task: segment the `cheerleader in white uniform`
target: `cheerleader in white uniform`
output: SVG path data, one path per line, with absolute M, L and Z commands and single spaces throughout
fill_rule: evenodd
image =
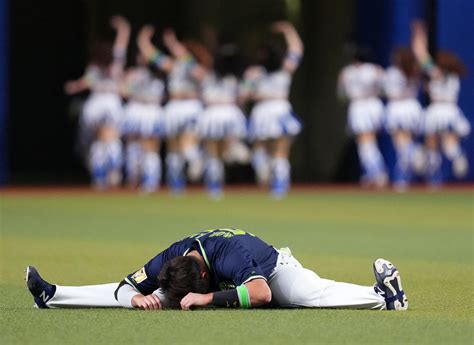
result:
M 188 165 L 188 177 L 193 180 L 199 179 L 202 173 L 203 167 L 202 156 L 199 149 L 196 129 L 197 117 L 202 111 L 202 104 L 199 98 L 200 94 L 200 83 L 205 73 L 204 69 L 196 61 L 184 44 L 178 41 L 172 30 L 165 30 L 162 40 L 173 56 L 166 55 L 157 49 L 151 42 L 154 30 L 151 26 L 146 26 L 140 32 L 138 38 L 138 44 L 143 55 L 158 68 L 168 75 L 168 90 L 170 99 L 164 110 L 164 127 L 167 140 L 167 154 L 166 158 L 168 186 L 175 192 L 179 192 L 184 188 L 185 182 L 183 171 L 186 161 Z
M 209 194 L 216 199 L 221 196 L 224 179 L 224 157 L 230 150 L 234 150 L 239 141 L 246 137 L 246 118 L 236 103 L 239 95 L 239 82 L 238 78 L 240 65 L 236 53 L 236 47 L 231 44 L 221 46 L 214 58 L 212 69 L 208 71 L 202 83 L 202 98 L 205 104 L 205 108 L 198 121 L 198 129 L 200 136 L 204 141 L 206 153 L 206 163 L 204 173 L 204 178 Z
M 292 77 L 300 62 L 303 52 L 303 44 L 295 28 L 289 22 L 278 22 L 272 25 L 272 32 L 283 34 L 287 45 L 287 51 L 279 51 L 278 46 L 267 46 L 262 52 L 262 66 L 252 66 L 247 69 L 244 75 L 243 88 L 243 95 L 256 102 L 251 112 L 249 128 L 249 137 L 253 144 L 253 153 L 252 162 L 258 182 L 262 184 L 270 184 L 272 194 L 278 198 L 282 197 L 287 193 L 290 183 L 290 168 L 289 155 L 292 138 L 301 132 L 301 123 L 293 113 L 291 104 L 288 100 Z
M 338 79 L 338 92 L 341 97 L 346 97 L 350 100 L 348 112 L 348 128 L 355 137 L 357 145 L 359 159 L 363 170 L 361 181 L 364 185 L 382 187 L 386 185 L 387 181 L 387 176 L 384 161 L 377 144 L 377 133 L 383 125 L 383 104 L 378 96 L 381 91 L 382 82 L 384 73 L 382 68 L 374 64 L 366 62 L 367 60 L 366 54 L 362 48 L 357 48 L 354 54 L 353 62 L 342 70 Z
M 111 19 L 111 25 L 116 31 L 116 37 L 113 48 L 104 42 L 96 44 L 92 63 L 87 67 L 85 75 L 77 80 L 65 83 L 65 90 L 67 94 L 73 94 L 88 90 L 92 91 L 83 108 L 81 119 L 81 124 L 87 132 L 92 133 L 93 141 L 89 148 L 88 159 L 88 164 L 92 177 L 94 186 L 100 189 L 117 185 L 121 182 L 122 152 L 120 137 L 120 124 L 122 113 L 122 105 L 119 93 L 119 85 L 126 59 L 126 54 L 130 33 L 130 26 L 124 17 L 116 16 Z
M 420 64 L 429 77 L 428 91 L 431 103 L 426 110 L 424 123 L 425 139 L 427 154 L 426 172 L 428 181 L 433 185 L 439 185 L 443 180 L 441 169 L 442 159 L 438 147 L 440 141 L 445 156 L 452 162 L 453 173 L 456 177 L 461 178 L 466 175 L 468 168 L 468 162 L 459 142 L 460 138 L 470 134 L 470 124 L 457 104 L 460 87 L 460 76 L 465 75 L 465 68 L 461 61 L 453 54 L 449 52 L 439 52 L 436 57 L 437 61 L 433 62 L 428 51 L 427 36 L 423 23 L 418 22 L 413 25 L 413 50 Z
M 385 72 L 383 87 L 388 100 L 386 108 L 386 129 L 391 134 L 397 157 L 394 176 L 394 187 L 398 190 L 402 190 L 406 189 L 411 180 L 413 167 L 416 163 L 417 155 L 417 150 L 414 143 L 414 137 L 420 132 L 422 124 L 422 109 L 417 99 L 417 94 L 420 81 L 420 70 L 418 64 L 414 55 L 409 48 L 401 47 L 394 50 L 392 56 L 392 64 Z
M 124 112 L 123 132 L 126 137 L 126 147 L 125 164 L 128 184 L 133 187 L 139 184 L 143 192 L 153 192 L 158 188 L 161 177 L 161 162 L 159 154 L 160 146 L 160 137 L 163 133 L 163 111 L 161 105 L 164 89 L 164 82 L 153 75 L 147 67 L 146 59 L 139 53 L 137 59 L 137 67 L 130 68 L 126 74 L 123 85 L 123 96 L 129 99 Z

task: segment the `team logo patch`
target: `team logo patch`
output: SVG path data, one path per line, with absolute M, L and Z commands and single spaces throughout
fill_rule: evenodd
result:
M 133 274 L 132 278 L 135 282 L 139 284 L 140 283 L 147 279 L 147 276 L 144 267 L 143 268 L 139 270 Z

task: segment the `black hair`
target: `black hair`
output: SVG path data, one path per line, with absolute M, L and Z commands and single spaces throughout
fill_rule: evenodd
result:
M 95 42 L 94 43 L 91 50 L 91 59 L 92 63 L 97 65 L 100 67 L 105 68 L 109 66 L 113 61 L 113 42 L 109 40 L 104 39 L 100 39 Z
M 266 40 L 266 42 L 262 44 L 258 50 L 258 64 L 262 65 L 269 72 L 273 72 L 281 68 L 284 59 L 286 54 L 286 49 L 283 45 L 278 42 L 274 40 Z
M 220 78 L 224 77 L 228 75 L 232 75 L 236 77 L 240 77 L 244 70 L 242 58 L 240 55 L 238 47 L 232 43 L 228 43 L 219 47 L 219 48 L 214 56 L 213 68 L 217 76 Z
M 160 288 L 162 288 L 166 296 L 174 303 L 179 303 L 189 292 L 202 293 L 206 293 L 209 289 L 209 280 L 201 278 L 201 271 L 200 266 L 196 258 L 189 256 L 178 256 L 164 264 L 159 274 L 158 279 Z
M 358 44 L 354 42 L 349 42 L 344 45 L 344 48 L 345 54 L 349 56 L 351 60 L 363 63 L 372 61 L 372 50 L 367 46 L 362 44 Z

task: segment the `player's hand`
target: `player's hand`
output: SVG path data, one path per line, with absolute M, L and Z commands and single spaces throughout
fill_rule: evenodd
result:
M 116 30 L 118 30 L 122 28 L 129 28 L 130 25 L 126 18 L 122 16 L 117 15 L 112 17 L 111 16 L 110 23 L 111 27 L 115 29 Z
M 158 310 L 162 309 L 161 301 L 160 301 L 159 297 L 154 294 L 152 294 L 145 296 L 138 294 L 132 298 L 132 305 L 136 308 L 147 310 Z
M 293 25 L 290 22 L 286 21 L 277 21 L 271 25 L 271 30 L 276 33 L 281 32 L 281 33 L 293 31 L 294 29 Z
M 75 93 L 76 91 L 75 83 L 73 81 L 69 81 L 64 84 L 64 90 L 66 94 L 71 95 Z
M 206 294 L 192 293 L 188 293 L 181 301 L 180 303 L 182 310 L 189 310 L 194 306 L 204 306 L 208 305 L 212 303 L 212 293 Z
M 179 41 L 178 40 L 175 33 L 173 29 L 169 28 L 168 28 L 164 30 L 163 35 L 163 41 L 165 44 L 166 45 L 172 45 Z
M 151 25 L 147 25 L 143 26 L 138 35 L 137 38 L 138 41 L 143 40 L 151 40 L 155 30 L 153 26 Z

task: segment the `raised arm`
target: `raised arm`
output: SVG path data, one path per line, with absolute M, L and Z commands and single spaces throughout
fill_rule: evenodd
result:
M 165 45 L 169 50 L 173 56 L 177 60 L 186 61 L 190 68 L 192 76 L 198 80 L 201 80 L 205 77 L 206 73 L 205 69 L 199 64 L 191 53 L 186 47 L 183 43 L 178 40 L 175 33 L 173 29 L 166 29 L 163 34 L 163 41 Z
M 69 95 L 73 95 L 84 91 L 89 89 L 90 85 L 85 76 L 82 77 L 76 80 L 72 80 L 65 82 L 64 87 L 64 92 Z
M 129 22 L 125 18 L 121 16 L 113 16 L 110 21 L 111 27 L 115 29 L 116 33 L 115 40 L 113 46 L 113 59 L 112 72 L 115 76 L 119 76 L 123 71 L 123 69 L 126 63 L 126 58 L 130 35 L 130 31 L 131 31 Z
M 173 56 L 173 57 L 177 59 L 181 59 L 185 58 L 190 55 L 190 54 L 184 45 L 178 40 L 174 31 L 174 30 L 167 28 L 163 33 L 163 42 L 165 45 L 169 50 Z
M 284 37 L 287 45 L 287 54 L 283 62 L 283 69 L 293 73 L 297 68 L 303 55 L 304 50 L 304 46 L 302 41 L 298 33 L 294 27 L 290 22 L 284 21 L 280 21 L 273 24 L 271 28 L 273 32 L 277 33 L 281 33 Z
M 412 24 L 412 49 L 415 56 L 423 70 L 432 78 L 438 78 L 442 76 L 438 68 L 434 63 L 428 49 L 428 41 L 425 23 L 421 21 L 414 21 Z
M 145 58 L 148 61 L 153 64 L 158 68 L 167 73 L 172 69 L 173 65 L 173 59 L 166 55 L 153 45 L 151 41 L 152 37 L 154 33 L 154 28 L 150 25 L 145 25 L 140 31 L 137 37 L 137 44 L 139 48 L 141 53 Z

